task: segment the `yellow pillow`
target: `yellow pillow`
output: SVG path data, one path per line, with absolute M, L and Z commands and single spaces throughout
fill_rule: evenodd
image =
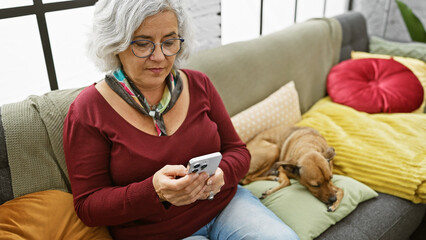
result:
M 279 125 L 292 125 L 299 121 L 301 117 L 298 95 L 293 81 L 291 81 L 260 102 L 237 114 L 231 118 L 234 126 L 242 141 L 246 143 L 259 133 L 269 128 Z
M 7 202 L 0 206 L 0 239 L 28 240 L 51 239 L 93 239 L 97 240 L 104 239 L 112 239 L 106 227 L 88 227 L 79 219 L 74 210 L 73 199 L 71 194 L 56 190 L 47 190 L 44 191 L 32 193 L 16 198 Z
M 325 97 L 316 103 L 303 117 L 296 125 L 313 127 L 319 131 L 327 141 L 329 145 L 334 147 L 336 152 L 333 163 L 333 173 L 351 177 L 367 185 L 376 191 L 393 195 L 409 200 L 415 203 L 426 203 L 426 114 L 400 113 L 391 114 L 387 113 L 369 114 L 357 111 L 350 107 L 332 102 L 329 97 Z
M 351 53 L 351 58 L 353 59 L 370 58 L 379 58 L 388 59 L 393 58 L 394 60 L 399 62 L 411 70 L 417 77 L 421 83 L 423 87 L 424 93 L 424 99 L 423 103 L 420 107 L 420 108 L 414 111 L 414 113 L 422 113 L 425 111 L 426 101 L 426 62 L 423 61 L 418 59 L 406 57 L 395 56 L 379 54 L 373 54 L 365 52 L 361 52 L 353 51 Z

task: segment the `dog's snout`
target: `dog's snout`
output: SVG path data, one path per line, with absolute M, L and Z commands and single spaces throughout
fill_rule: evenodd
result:
M 328 198 L 329 204 L 334 204 L 332 203 L 336 202 L 337 199 L 336 196 L 331 196 Z

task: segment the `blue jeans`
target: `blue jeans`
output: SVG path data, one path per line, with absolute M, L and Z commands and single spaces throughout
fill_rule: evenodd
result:
M 230 239 L 228 240 L 245 239 L 260 239 L 264 240 L 273 239 L 294 240 L 299 239 L 295 232 L 289 227 L 271 211 L 262 204 L 258 198 L 251 194 L 252 193 L 248 190 L 239 186 L 238 189 L 234 197 L 224 210 L 220 213 L 209 223 L 194 233 L 191 237 L 185 238 L 185 240 L 205 239 L 219 240 Z

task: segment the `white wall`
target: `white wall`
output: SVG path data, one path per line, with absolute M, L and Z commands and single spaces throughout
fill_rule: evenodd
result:
M 222 45 L 221 44 L 221 8 L 220 4 L 221 0 L 202 0 L 204 1 L 196 0 L 188 0 L 189 10 L 194 20 L 195 30 L 195 36 L 198 43 L 197 49 L 200 50 L 206 49 Z

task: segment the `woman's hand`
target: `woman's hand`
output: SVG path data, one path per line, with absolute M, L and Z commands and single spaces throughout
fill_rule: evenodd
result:
M 200 200 L 204 200 L 209 198 L 210 196 L 210 192 L 213 192 L 214 196 L 215 195 L 220 192 L 221 187 L 225 184 L 223 171 L 219 168 L 218 167 L 214 175 L 211 176 L 207 181 L 207 186 L 204 191 L 204 193 L 201 198 L 198 199 Z
M 167 201 L 176 206 L 181 206 L 193 203 L 194 202 L 199 199 L 205 199 L 205 192 L 207 188 L 211 189 L 211 186 L 207 186 L 206 184 L 208 177 L 208 173 L 194 174 L 187 174 L 187 168 L 181 165 L 166 165 L 161 169 L 154 174 L 153 179 L 153 185 L 161 201 Z M 223 171 L 222 173 L 222 180 L 223 178 Z M 211 178 L 208 180 L 212 180 Z

